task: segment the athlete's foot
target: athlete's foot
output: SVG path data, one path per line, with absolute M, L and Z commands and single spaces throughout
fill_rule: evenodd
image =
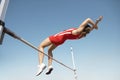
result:
M 47 71 L 46 74 L 47 75 L 48 75 L 52 72 L 53 68 L 52 66 L 49 66 Z
M 38 66 L 38 71 L 36 75 L 37 76 L 39 76 L 43 71 L 46 67 L 47 66 L 43 63 L 39 65 Z

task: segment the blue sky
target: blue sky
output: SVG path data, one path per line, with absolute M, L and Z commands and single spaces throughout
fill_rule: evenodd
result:
M 92 32 L 85 38 L 78 40 L 71 41 L 67 41 L 62 45 L 53 51 L 54 57 L 56 59 L 73 68 L 70 51 L 70 46 L 72 46 L 74 50 L 75 62 L 77 70 L 78 80 L 120 80 L 120 42 L 119 29 L 120 29 L 119 25 L 120 19 L 120 11 L 119 6 L 120 0 L 10 0 L 5 20 L 6 26 L 18 35 L 22 37 L 30 42 L 36 46 L 37 46 L 47 37 L 60 31 L 73 27 L 77 27 L 88 17 L 94 20 L 94 21 L 101 15 L 105 18 L 101 21 L 99 25 L 99 29 Z M 0 80 L 55 80 L 73 80 L 74 78 L 73 72 L 55 62 L 53 62 L 53 64 L 54 70 L 51 75 L 47 76 L 46 76 L 44 71 L 39 77 L 36 77 L 35 75 L 37 71 L 38 60 L 38 56 L 37 51 L 36 51 L 19 41 L 7 35 L 5 35 L 4 40 L 2 45 L 0 45 Z M 45 57 L 45 61 L 44 59 L 45 64 L 47 64 L 47 57 Z M 47 48 L 46 47 L 45 52 L 47 52 Z

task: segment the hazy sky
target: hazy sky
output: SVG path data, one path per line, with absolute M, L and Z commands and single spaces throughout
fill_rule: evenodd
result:
M 99 29 L 92 32 L 85 38 L 78 40 L 71 41 L 69 40 L 65 42 L 65 43 L 54 50 L 53 55 L 54 53 L 54 58 L 62 62 L 72 68 L 73 67 L 72 62 L 70 50 L 70 46 L 72 46 L 74 51 L 75 62 L 77 70 L 78 80 L 120 80 L 120 33 L 119 31 L 120 27 L 119 22 L 120 24 L 120 15 L 119 17 L 120 11 L 120 0 L 10 0 L 5 19 L 6 26 L 18 35 L 32 43 L 33 45 L 37 46 L 48 36 L 69 28 L 73 27 L 77 27 L 88 17 L 94 20 L 95 21 L 101 14 L 104 18 L 99 24 Z M 55 62 L 53 62 L 54 71 L 48 76 L 45 75 L 45 73 L 46 69 L 40 76 L 36 77 L 35 75 L 37 71 L 38 59 L 38 52 L 29 47 L 21 42 L 7 35 L 5 35 L 4 40 L 2 45 L 0 45 L 0 80 L 73 80 L 74 78 L 73 72 L 66 68 Z M 47 66 L 47 57 L 45 57 L 44 61 Z M 45 52 L 47 52 L 47 48 L 46 47 Z

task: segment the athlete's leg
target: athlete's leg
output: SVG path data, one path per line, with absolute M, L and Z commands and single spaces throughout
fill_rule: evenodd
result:
M 39 57 L 39 64 L 42 64 L 43 63 L 44 53 L 40 53 L 43 52 L 44 52 L 44 48 L 52 44 L 50 40 L 48 39 L 50 38 L 46 38 L 39 46 L 38 48 L 41 52 L 40 51 L 38 55 Z
M 57 46 L 53 44 L 51 44 L 48 49 L 48 55 L 51 57 L 48 57 L 48 66 L 51 66 L 52 64 L 52 59 L 53 55 L 52 52 Z
M 36 75 L 36 76 L 40 75 L 46 67 L 47 66 L 43 63 L 44 53 L 41 53 L 44 52 L 44 48 L 50 45 L 51 44 L 51 40 L 50 42 L 49 38 L 47 38 L 39 45 L 38 49 L 42 52 L 38 52 L 40 53 L 38 54 L 39 60 L 38 71 Z
M 48 61 L 48 69 L 46 73 L 47 75 L 50 74 L 53 69 L 52 64 L 52 60 L 53 56 L 52 52 L 57 46 L 53 44 L 51 44 L 48 49 L 48 56 L 49 54 Z

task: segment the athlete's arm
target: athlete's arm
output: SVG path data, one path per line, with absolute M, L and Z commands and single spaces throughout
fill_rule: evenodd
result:
M 98 28 L 97 24 L 102 20 L 103 16 L 101 16 L 96 20 L 95 25 L 91 28 L 91 32 L 93 29 L 98 29 Z
M 91 24 L 93 26 L 96 24 L 89 18 L 87 18 L 87 19 L 82 22 L 82 23 L 78 28 L 78 29 L 72 31 L 72 34 L 76 35 L 81 33 L 84 29 L 87 24 Z
M 98 28 L 97 24 L 102 20 L 103 16 L 100 16 L 96 21 L 95 23 L 92 19 L 88 18 L 84 21 L 82 23 L 78 28 L 78 29 L 72 31 L 72 34 L 76 35 L 81 33 L 84 29 L 87 24 L 88 24 L 92 25 L 91 30 L 92 31 L 94 29 L 98 29 Z

